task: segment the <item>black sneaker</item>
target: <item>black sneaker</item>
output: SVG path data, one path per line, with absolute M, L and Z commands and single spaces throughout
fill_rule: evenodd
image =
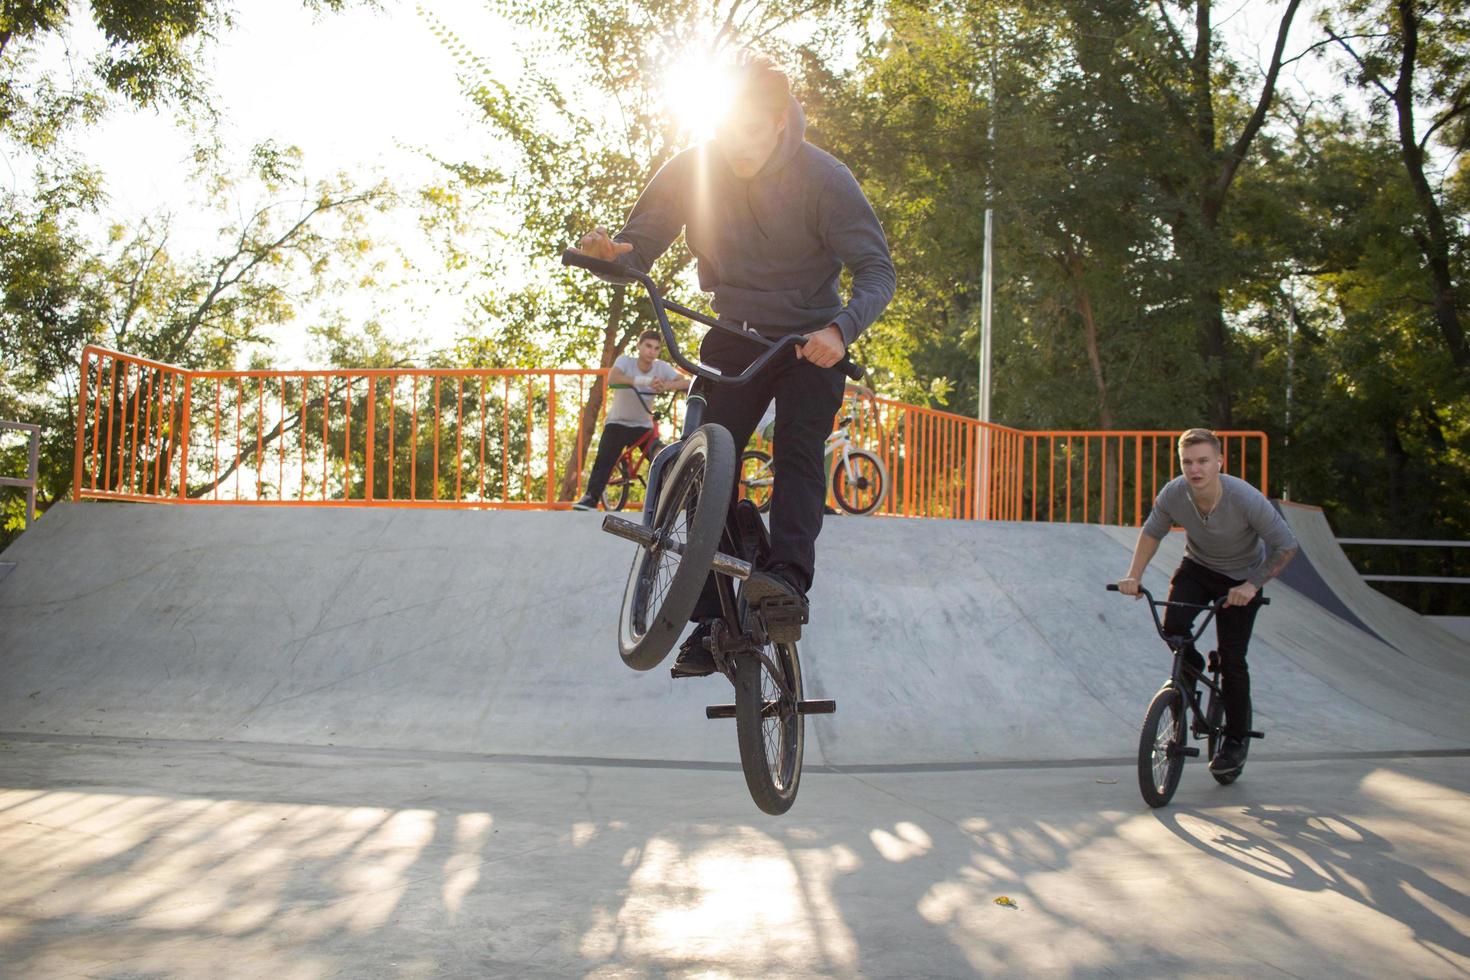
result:
M 671 669 L 671 676 L 677 678 L 706 676 L 715 672 L 716 668 L 712 652 L 704 645 L 711 633 L 711 622 L 706 621 L 697 624 L 695 629 L 681 645 L 675 663 Z
M 599 504 L 591 496 L 584 496 L 572 504 L 571 509 L 577 511 L 584 511 L 595 510 Z
M 794 643 L 800 639 L 802 625 L 808 622 L 809 610 L 808 601 L 799 588 L 775 567 L 753 572 L 744 584 L 740 595 L 748 605 L 758 611 L 765 624 L 768 637 L 774 643 Z
M 1233 736 L 1225 736 L 1215 756 L 1209 763 L 1209 768 L 1212 773 L 1219 775 L 1228 775 L 1240 772 L 1246 759 L 1247 751 L 1246 739 Z

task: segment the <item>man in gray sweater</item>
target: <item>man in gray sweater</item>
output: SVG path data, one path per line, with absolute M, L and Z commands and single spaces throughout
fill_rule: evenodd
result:
M 1163 539 L 1177 523 L 1186 533 L 1185 555 L 1171 582 L 1169 601 L 1204 605 L 1225 596 L 1226 602 L 1216 621 L 1222 692 L 1225 710 L 1225 736 L 1209 768 L 1222 776 L 1239 772 L 1245 760 L 1251 721 L 1250 683 L 1246 655 L 1263 585 L 1278 575 L 1297 552 L 1299 545 L 1288 525 L 1263 494 L 1244 481 L 1222 473 L 1223 459 L 1219 438 L 1207 429 L 1193 428 L 1182 433 L 1177 442 L 1182 474 L 1161 488 L 1139 536 L 1127 576 L 1118 582 L 1119 592 L 1137 597 L 1140 579 Z M 1170 606 L 1165 613 L 1165 631 L 1171 635 L 1188 635 L 1199 610 Z M 1198 672 L 1205 661 L 1191 644 L 1186 650 L 1187 661 Z
M 696 385 L 708 402 L 705 420 L 728 428 L 739 453 L 749 440 L 767 404 L 774 398 L 776 467 L 770 515 L 771 555 L 742 587 L 748 603 L 795 600 L 805 617 L 805 597 L 814 576 L 816 539 L 822 524 L 825 484 L 823 445 L 843 396 L 845 377 L 837 367 L 851 344 L 876 320 L 895 293 L 895 272 L 881 227 L 854 176 L 839 160 L 805 141 L 805 120 L 784 76 L 766 58 L 747 58 L 733 73 L 733 102 L 717 121 L 715 139 L 677 154 L 654 177 L 615 237 L 600 228 L 580 239 L 581 251 L 646 272 L 682 233 L 697 262 L 698 281 L 721 319 L 767 339 L 801 333 L 806 343 L 743 386 Z M 695 610 L 696 631 L 683 643 L 673 671 L 675 677 L 709 675 L 715 664 L 703 642 L 720 607 L 711 582 Z M 710 331 L 702 341 L 701 360 L 727 374 L 742 372 L 764 349 L 726 331 Z M 788 621 L 769 630 L 774 642 L 795 641 L 801 624 Z M 839 294 L 839 276 L 845 267 L 851 274 L 851 292 L 845 303 Z

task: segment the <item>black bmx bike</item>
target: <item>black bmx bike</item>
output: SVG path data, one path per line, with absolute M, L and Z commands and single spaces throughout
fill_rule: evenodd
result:
M 619 617 L 618 646 L 623 662 L 637 670 L 651 670 L 664 660 L 688 623 L 709 574 L 714 573 L 721 611 L 707 642 L 717 668 L 733 684 L 735 703 L 707 706 L 707 719 L 735 718 L 741 763 L 748 789 L 757 806 L 768 814 L 784 814 L 795 801 L 802 769 L 805 715 L 834 713 L 835 700 L 805 698 L 797 642 L 772 638 L 791 635 L 790 621 L 776 623 L 776 618 L 793 615 L 794 609 L 767 601 L 754 606 L 744 601 L 735 585 L 760 567 L 769 550 L 768 534 L 755 505 L 744 499 L 731 506 L 738 468 L 733 436 L 722 425 L 702 423 L 707 402 L 696 386 L 688 398 L 681 437 L 661 450 L 650 465 L 641 522 L 605 515 L 602 529 L 638 545 L 629 571 Z M 615 284 L 639 284 L 648 295 L 667 351 L 676 364 L 705 384 L 742 385 L 760 373 L 776 357 L 805 340 L 795 335 L 772 342 L 663 297 L 648 275 L 568 249 L 562 264 L 586 269 Z M 686 358 L 680 349 L 666 314 L 669 310 L 692 321 L 731 332 L 767 348 L 739 375 L 726 375 Z M 846 359 L 838 366 L 853 380 L 862 378 L 863 370 Z
M 1213 759 L 1224 737 L 1224 706 L 1219 678 L 1219 657 L 1216 651 L 1209 651 L 1203 669 L 1191 663 L 1185 651 L 1198 640 L 1224 605 L 1224 597 L 1207 605 L 1156 600 L 1141 584 L 1138 593 L 1147 600 L 1157 631 L 1174 656 L 1171 674 L 1153 697 L 1147 709 L 1140 735 L 1137 760 L 1139 784 L 1142 796 L 1151 808 L 1167 806 L 1176 792 L 1186 758 L 1199 757 L 1200 749 L 1189 745 L 1190 734 L 1206 742 L 1205 759 Z M 1173 636 L 1166 632 L 1159 608 L 1179 607 L 1206 612 L 1198 627 L 1189 635 Z M 1241 772 L 1237 770 L 1225 773 L 1211 772 L 1212 777 L 1223 786 L 1234 782 Z M 1264 738 L 1264 732 L 1249 731 L 1250 739 Z M 1201 683 L 1205 689 L 1205 705 L 1201 709 Z M 1116 583 L 1107 585 L 1107 591 L 1119 591 Z M 1269 598 L 1259 597 L 1259 604 L 1269 604 Z

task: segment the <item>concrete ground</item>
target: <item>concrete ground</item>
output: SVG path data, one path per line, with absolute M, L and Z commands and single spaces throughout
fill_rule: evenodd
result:
M 1250 763 L 1242 781 L 1223 789 L 1191 762 L 1172 807 L 1152 812 L 1141 804 L 1130 764 L 858 773 L 807 772 L 798 806 L 783 818 L 764 818 L 751 808 L 738 770 L 506 762 L 463 754 L 288 746 L 38 738 L 4 744 L 0 811 L 0 974 L 16 977 L 658 977 L 1273 976 L 1444 977 L 1470 974 L 1470 758 L 1453 756 Z
M 1383 632 L 1362 628 L 1276 582 L 1250 652 L 1259 726 L 1267 730 L 1239 784 L 1221 788 L 1192 760 L 1171 807 L 1153 812 L 1140 801 L 1133 759 L 1143 710 L 1169 663 L 1143 608 L 1101 588 L 1126 568 L 1132 529 L 842 518 L 828 526 L 802 660 L 809 696 L 837 698 L 838 714 L 807 719 L 807 766 L 795 808 L 776 819 L 755 810 L 738 767 L 733 722 L 704 720 L 703 705 L 731 697 L 723 679 L 671 682 L 666 671 L 632 672 L 619 663 L 611 640 L 629 546 L 597 532 L 597 515 L 59 505 L 0 557 L 0 728 L 0 978 L 700 976 L 1461 976 L 1470 965 L 1470 649 L 1374 607 Z M 1147 581 L 1161 591 L 1181 542 L 1168 540 Z

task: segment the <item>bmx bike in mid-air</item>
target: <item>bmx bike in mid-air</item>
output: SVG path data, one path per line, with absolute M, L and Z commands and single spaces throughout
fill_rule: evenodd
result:
M 688 397 L 681 438 L 661 450 L 650 465 L 641 522 L 606 514 L 602 529 L 638 545 L 630 568 L 619 617 L 618 642 L 621 659 L 633 669 L 650 670 L 665 659 L 689 621 L 708 576 L 714 574 L 721 611 L 707 642 L 717 668 L 734 685 L 735 703 L 708 706 L 707 718 L 735 718 L 742 768 L 750 795 L 761 810 L 771 814 L 786 813 L 796 798 L 802 767 L 805 715 L 835 712 L 835 700 L 805 698 L 796 641 L 787 640 L 806 618 L 800 605 L 774 597 L 752 605 L 744 601 L 734 583 L 745 580 L 766 558 L 770 541 L 756 505 L 746 499 L 731 505 L 738 467 L 733 437 L 722 425 L 702 423 L 707 401 L 696 390 Z M 665 298 L 649 277 L 625 266 L 567 249 L 562 263 L 587 270 L 617 284 L 637 283 L 647 292 L 667 351 L 676 364 L 706 384 L 740 385 L 761 373 L 773 359 L 805 339 L 794 334 L 772 342 Z M 726 330 L 768 348 L 739 375 L 723 375 L 683 356 L 668 320 L 668 311 L 715 329 Z M 837 367 L 855 381 L 863 376 L 862 369 L 845 358 Z

